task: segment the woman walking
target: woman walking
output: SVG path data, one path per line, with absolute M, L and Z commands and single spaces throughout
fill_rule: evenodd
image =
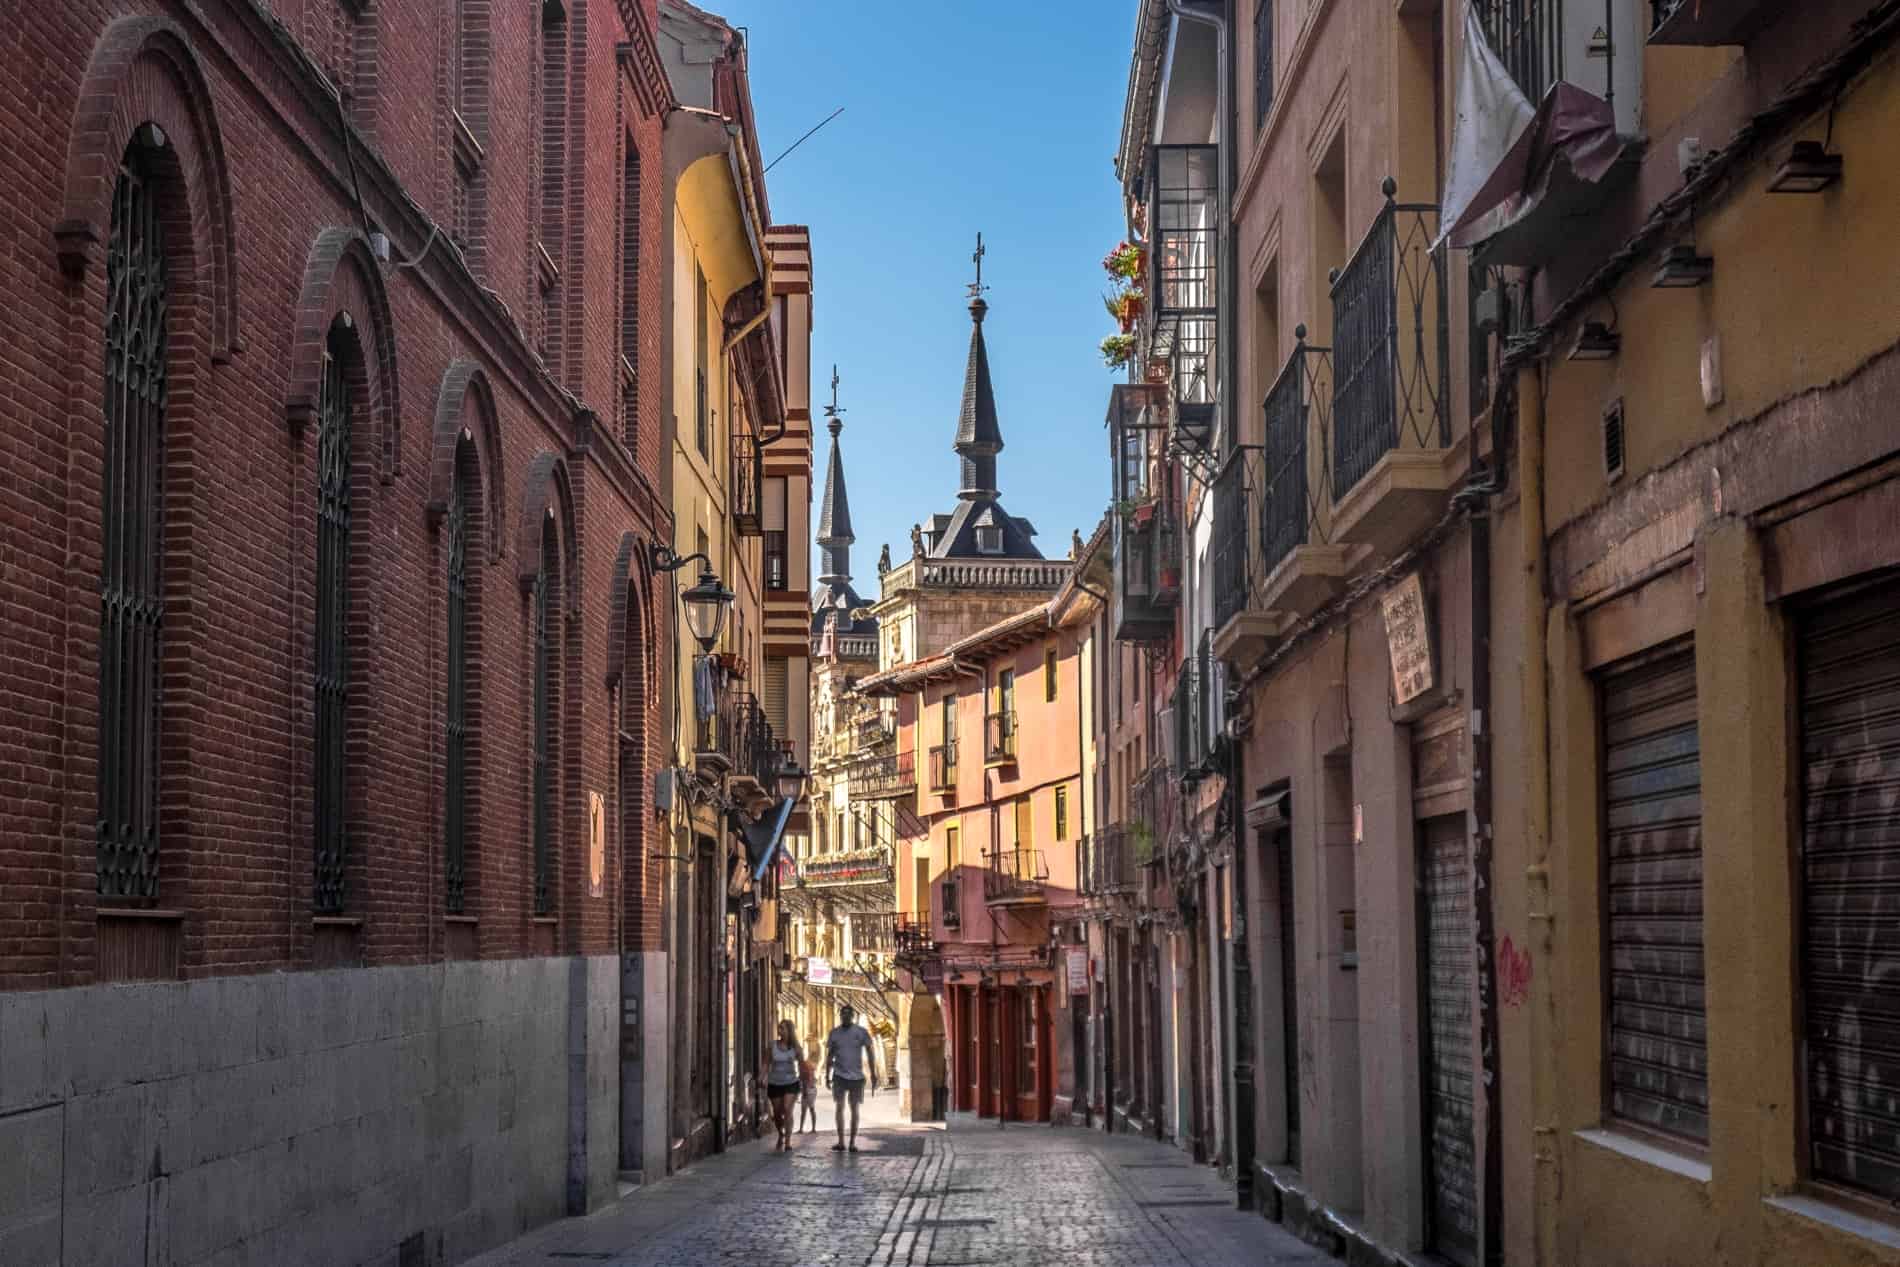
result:
M 791 1149 L 792 1105 L 801 1092 L 800 1066 L 803 1062 L 803 1053 L 797 1041 L 793 1021 L 786 1019 L 779 1022 L 777 1036 L 768 1053 L 767 1091 L 777 1135 L 775 1150 Z

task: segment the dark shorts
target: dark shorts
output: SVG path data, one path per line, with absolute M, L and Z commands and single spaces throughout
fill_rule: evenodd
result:
M 784 1084 L 768 1084 L 767 1090 L 768 1098 L 776 1099 L 782 1096 L 794 1096 L 800 1093 L 802 1087 L 798 1082 Z
M 841 1102 L 847 1099 L 854 1105 L 862 1103 L 865 1087 L 865 1079 L 849 1079 L 835 1076 L 832 1081 L 832 1088 L 835 1100 Z

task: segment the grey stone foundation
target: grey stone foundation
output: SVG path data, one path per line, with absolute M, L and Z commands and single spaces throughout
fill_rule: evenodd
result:
M 0 1263 L 30 1267 L 45 1264 L 453 1263 L 583 1204 L 589 1208 L 613 1196 L 618 1135 L 619 967 L 612 956 L 457 963 L 296 973 L 0 995 Z

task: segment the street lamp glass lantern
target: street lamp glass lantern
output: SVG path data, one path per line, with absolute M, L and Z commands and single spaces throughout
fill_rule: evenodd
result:
M 727 614 L 734 599 L 734 593 L 724 586 L 718 577 L 708 569 L 702 569 L 698 583 L 681 593 L 688 628 L 705 653 L 710 653 L 720 638 Z
M 795 753 L 789 748 L 783 752 L 783 762 L 777 776 L 777 790 L 781 798 L 796 801 L 802 794 L 807 776 L 805 770 L 799 765 Z

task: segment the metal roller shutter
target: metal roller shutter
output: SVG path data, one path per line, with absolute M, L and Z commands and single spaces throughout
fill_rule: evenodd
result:
M 1454 1262 L 1475 1263 L 1478 1233 L 1473 1104 L 1473 979 L 1475 948 L 1469 851 L 1462 814 L 1427 820 L 1423 826 L 1423 874 L 1427 1036 L 1425 1102 L 1433 1249 Z
M 1900 1199 L 1900 985 L 1900 582 L 1891 581 L 1812 609 L 1800 625 L 1803 808 L 1802 877 L 1803 1057 L 1806 1075 L 1808 1156 L 1812 1177 L 1867 1192 L 1889 1202 Z
M 1703 930 L 1701 800 L 1694 651 L 1685 648 L 1604 677 L 1602 685 L 1606 859 L 1605 910 L 1609 977 L 1607 1019 L 1609 1109 L 1612 1116 L 1705 1144 L 1709 1136 Z

